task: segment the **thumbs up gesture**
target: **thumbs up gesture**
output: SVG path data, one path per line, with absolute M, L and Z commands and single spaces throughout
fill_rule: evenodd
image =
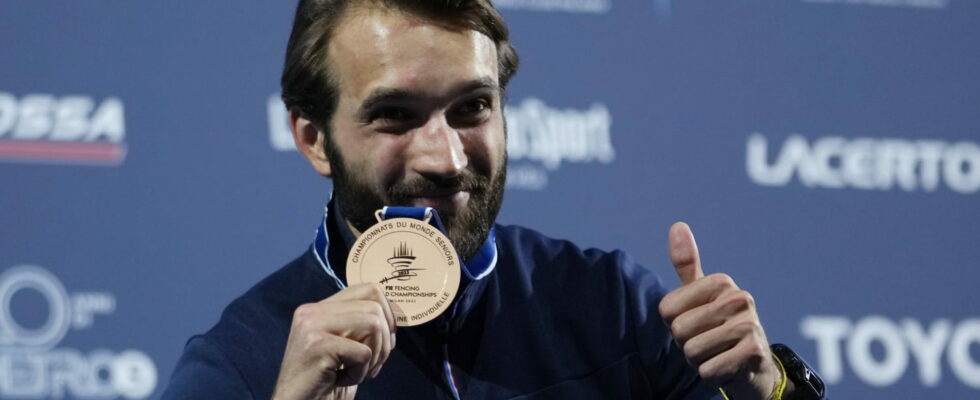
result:
M 700 376 L 707 384 L 724 388 L 727 394 L 735 400 L 768 399 L 781 377 L 781 371 L 771 356 L 768 342 L 756 311 L 753 297 L 746 291 L 740 289 L 730 276 L 721 273 L 705 276 L 702 270 L 698 250 L 689 226 L 681 221 L 671 227 L 669 233 L 669 252 L 682 286 L 666 295 L 659 304 L 659 310 L 689 363 L 697 368 Z

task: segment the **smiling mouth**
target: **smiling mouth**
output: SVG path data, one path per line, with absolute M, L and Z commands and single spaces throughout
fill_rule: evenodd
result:
M 431 207 L 441 212 L 450 212 L 457 211 L 465 207 L 470 198 L 470 192 L 462 190 L 448 190 L 424 193 L 420 196 L 412 197 L 409 201 L 412 206 L 419 207 Z

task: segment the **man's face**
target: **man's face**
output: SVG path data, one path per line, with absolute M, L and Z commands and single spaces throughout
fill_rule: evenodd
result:
M 363 231 L 375 222 L 374 212 L 384 205 L 427 206 L 438 210 L 449 236 L 464 259 L 469 259 L 478 251 L 500 207 L 504 185 L 506 160 L 501 98 L 498 83 L 496 47 L 489 38 L 475 31 L 450 29 L 422 18 L 395 11 L 361 9 L 351 11 L 337 27 L 329 46 L 329 57 L 339 95 L 336 111 L 331 122 L 331 138 L 327 150 L 337 197 L 346 218 L 356 229 Z

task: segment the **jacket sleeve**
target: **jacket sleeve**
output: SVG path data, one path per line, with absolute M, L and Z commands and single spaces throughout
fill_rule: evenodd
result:
M 213 344 L 201 336 L 195 336 L 188 341 L 181 357 L 160 400 L 250 399 L 254 398 L 240 372 L 219 347 Z
M 623 275 L 624 283 L 628 299 L 629 316 L 636 331 L 637 345 L 649 384 L 658 398 L 674 400 L 723 400 L 724 398 L 718 389 L 705 385 L 699 376 L 696 369 L 688 364 L 681 350 L 673 339 L 659 312 L 659 302 L 668 293 L 656 273 L 646 267 L 639 265 L 629 256 L 620 252 L 616 252 Z

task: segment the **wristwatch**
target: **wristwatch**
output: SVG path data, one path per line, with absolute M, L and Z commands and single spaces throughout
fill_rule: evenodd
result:
M 794 391 L 790 396 L 784 397 L 784 400 L 825 400 L 825 387 L 823 382 L 816 372 L 801 358 L 787 346 L 783 344 L 774 344 L 770 346 L 772 354 L 776 356 L 782 363 L 788 378 L 794 385 Z

